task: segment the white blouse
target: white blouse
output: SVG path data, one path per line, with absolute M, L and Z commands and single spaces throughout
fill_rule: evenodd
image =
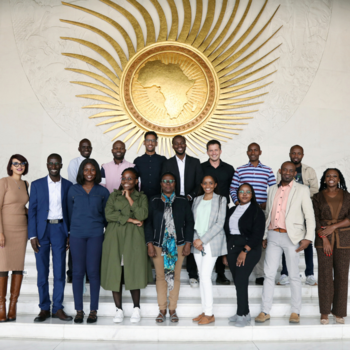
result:
M 238 223 L 239 220 L 244 213 L 248 208 L 250 206 L 251 202 L 248 203 L 244 205 L 238 205 L 236 209 L 229 219 L 229 224 L 230 234 L 233 235 L 239 235 L 241 234 L 239 230 Z

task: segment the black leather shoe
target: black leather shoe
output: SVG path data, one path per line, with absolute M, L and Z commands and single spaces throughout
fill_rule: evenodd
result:
M 52 314 L 52 318 L 57 318 L 63 321 L 72 321 L 73 319 L 73 317 L 67 315 L 63 310 L 64 309 L 60 309 L 54 314 Z
M 34 320 L 34 322 L 43 322 L 48 318 L 50 318 L 51 314 L 49 310 L 41 310 L 39 314 Z
M 218 274 L 217 276 L 216 283 L 220 285 L 230 285 L 230 281 L 226 278 L 225 274 Z
M 257 285 L 263 285 L 264 281 L 264 277 L 260 277 L 262 278 L 256 278 L 255 283 Z
M 97 322 L 98 317 L 97 316 L 97 311 L 95 310 L 91 311 L 90 312 L 90 313 L 87 319 L 87 323 L 93 323 Z
M 72 276 L 67 276 L 67 283 L 72 283 Z
M 84 318 L 84 314 L 85 315 L 83 311 L 81 310 L 82 311 L 77 311 L 77 313 L 74 319 L 74 323 L 83 323 Z

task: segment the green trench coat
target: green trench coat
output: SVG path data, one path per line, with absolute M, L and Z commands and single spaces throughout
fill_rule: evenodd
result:
M 131 223 L 127 223 L 127 219 L 131 218 L 143 221 L 148 217 L 148 201 L 146 196 L 141 192 L 135 191 L 130 195 L 134 202 L 131 206 L 120 190 L 115 190 L 111 194 L 107 202 L 105 210 L 105 214 L 108 225 L 106 231 L 103 245 L 101 269 L 101 285 L 104 289 L 119 292 L 122 270 L 121 263 L 123 255 L 125 288 L 128 290 L 141 289 L 145 288 L 147 284 L 153 281 L 150 258 L 148 258 L 144 232 L 144 225 L 139 227 Z

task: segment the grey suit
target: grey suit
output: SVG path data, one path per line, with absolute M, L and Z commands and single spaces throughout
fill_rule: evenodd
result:
M 220 196 L 214 193 L 211 206 L 211 210 L 208 228 L 207 232 L 201 237 L 199 237 L 198 233 L 194 230 L 194 239 L 200 239 L 205 244 L 210 243 L 211 253 L 213 257 L 223 256 L 227 254 L 227 248 L 224 227 L 225 219 L 226 215 L 227 201 L 225 197 L 221 197 L 221 204 L 220 201 Z M 194 217 L 195 222 L 197 218 L 197 209 L 200 203 L 203 199 L 204 195 L 195 198 L 193 204 L 192 209 Z M 195 254 L 200 254 L 200 251 L 193 247 L 192 248 L 192 252 Z

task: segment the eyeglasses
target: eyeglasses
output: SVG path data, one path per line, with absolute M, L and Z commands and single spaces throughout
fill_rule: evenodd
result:
M 158 141 L 155 139 L 145 139 L 145 142 L 148 143 L 155 143 Z
M 131 177 L 125 178 L 127 177 L 122 177 L 121 180 L 124 181 L 132 181 L 134 179 L 136 178 Z
M 17 162 L 13 162 L 12 165 L 16 168 L 17 168 L 21 165 L 24 166 L 28 163 L 26 162 L 19 162 L 21 163 Z
M 170 184 L 175 183 L 175 180 L 161 180 L 161 182 L 165 184 L 169 183 Z
M 249 191 L 244 191 L 243 190 L 239 191 L 240 194 L 244 194 L 245 193 L 249 195 L 250 194 L 252 194 L 252 192 L 248 190 Z
M 48 166 L 58 166 L 62 165 L 62 163 L 54 162 L 56 163 L 52 162 L 47 163 Z

